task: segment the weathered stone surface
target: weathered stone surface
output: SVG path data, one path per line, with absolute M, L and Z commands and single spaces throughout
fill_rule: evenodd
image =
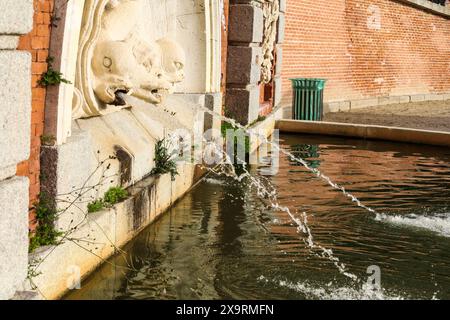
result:
M 0 25 L 0 34 L 25 34 L 29 32 L 32 28 L 33 20 L 33 0 L 2 0 L 0 3 L 0 10 L 1 14 Z
M 257 43 L 262 41 L 263 35 L 263 14 L 262 9 L 251 5 L 238 4 L 230 6 L 229 25 L 229 32 L 228 37 L 229 41 L 252 43 Z
M 0 182 L 0 279 L 0 300 L 12 298 L 16 291 L 19 290 L 27 275 L 28 255 L 28 187 L 29 185 L 28 178 L 20 178 L 17 177 Z
M 245 85 L 250 84 L 257 84 L 261 76 L 261 72 L 260 61 L 262 53 L 260 47 L 229 46 L 228 51 L 227 80 L 228 84 L 241 84 Z
M 0 168 L 13 165 L 28 158 L 30 150 L 31 95 L 30 58 L 30 54 L 16 51 L 0 51 L 0 138 L 0 150 L 4 150 L 0 154 Z
M 246 88 L 231 88 L 227 89 L 227 103 L 226 116 L 230 116 L 239 122 L 244 125 L 252 122 L 257 119 L 259 111 L 259 86 L 250 86 Z

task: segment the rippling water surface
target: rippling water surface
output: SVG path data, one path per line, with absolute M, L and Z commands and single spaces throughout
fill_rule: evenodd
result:
M 282 135 L 280 144 L 295 155 L 306 159 L 311 166 L 317 168 L 379 213 L 373 214 L 352 204 L 344 195 L 313 175 L 302 166 L 281 154 L 279 173 L 268 179 L 277 187 L 279 202 L 299 217 L 306 213 L 315 244 L 331 249 L 335 257 L 345 264 L 348 271 L 359 276 L 356 282 L 342 275 L 331 261 L 322 257 L 305 245 L 305 239 L 286 213 L 272 210 L 265 200 L 259 199 L 246 183 L 238 184 L 230 179 L 210 175 L 161 218 L 143 232 L 124 249 L 126 253 L 112 258 L 82 284 L 82 289 L 68 294 L 67 299 L 430 299 L 450 299 L 450 153 L 448 149 L 414 145 L 296 135 Z M 382 290 L 375 290 L 367 284 L 369 266 L 380 267 Z M 251 167 L 252 173 L 257 174 L 261 168 Z

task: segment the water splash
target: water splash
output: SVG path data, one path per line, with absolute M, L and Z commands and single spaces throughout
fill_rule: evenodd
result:
M 354 195 L 351 193 L 346 191 L 344 187 L 332 181 L 331 178 L 324 174 L 319 170 L 310 166 L 307 161 L 299 157 L 297 157 L 293 154 L 279 146 L 279 144 L 271 142 L 265 135 L 259 134 L 250 130 L 246 127 L 242 125 L 234 120 L 227 117 L 221 115 L 205 107 L 200 107 L 203 111 L 228 123 L 235 127 L 240 129 L 247 134 L 256 136 L 264 143 L 273 147 L 278 151 L 289 157 L 293 161 L 297 162 L 301 164 L 309 171 L 316 176 L 324 181 L 334 189 L 340 191 L 354 203 L 359 207 L 364 209 L 376 215 L 376 210 L 365 205 Z
M 432 215 L 426 216 L 422 216 L 414 214 L 402 215 L 396 215 L 376 214 L 375 220 L 399 226 L 406 227 L 422 229 L 431 231 L 436 233 L 445 237 L 450 237 L 450 214 L 445 214 L 433 216 Z
M 341 274 L 356 282 L 359 281 L 358 277 L 354 274 L 347 271 L 345 265 L 334 254 L 332 250 L 324 247 L 315 243 L 311 230 L 308 224 L 308 218 L 305 212 L 301 213 L 302 219 L 297 218 L 288 207 L 282 205 L 278 202 L 276 189 L 267 179 L 265 185 L 262 178 L 253 176 L 246 168 L 246 162 L 238 158 L 243 165 L 242 168 L 244 172 L 241 174 L 237 174 L 230 156 L 220 147 L 213 143 L 208 145 L 213 147 L 217 153 L 222 155 L 224 160 L 219 170 L 207 167 L 206 169 L 218 175 L 224 175 L 233 179 L 239 183 L 246 179 L 250 182 L 250 186 L 256 190 L 258 197 L 268 200 L 272 208 L 286 213 L 292 221 L 297 227 L 297 233 L 306 235 L 305 243 L 310 250 L 321 257 L 327 259 L 333 263 Z M 235 121 L 203 106 L 199 106 L 201 110 L 210 115 L 230 124 L 234 127 L 240 129 L 245 133 L 249 135 L 255 135 L 264 143 L 274 148 L 291 159 L 301 164 L 312 173 L 326 182 L 333 188 L 342 192 L 345 196 L 349 198 L 358 206 L 372 213 L 376 214 L 375 210 L 366 206 L 355 196 L 345 190 L 345 188 L 335 183 L 327 176 L 317 169 L 310 167 L 304 159 L 296 156 L 280 147 L 277 143 L 273 143 L 264 135 L 259 134 L 250 130 L 246 127 Z M 121 96 L 128 102 L 128 95 Z M 204 142 L 208 143 L 207 139 L 203 138 Z
M 335 300 L 402 300 L 406 298 L 399 295 L 388 294 L 384 289 L 376 289 L 372 286 L 364 282 L 359 288 L 357 288 L 342 286 L 336 286 L 332 283 L 317 285 L 312 284 L 307 281 L 301 282 L 293 282 L 283 279 L 269 279 L 262 275 L 257 280 L 263 283 L 272 283 L 278 286 L 300 293 L 308 299 Z

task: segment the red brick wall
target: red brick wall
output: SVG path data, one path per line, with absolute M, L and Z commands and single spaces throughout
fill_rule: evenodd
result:
M 325 101 L 335 101 L 361 99 L 380 96 L 432 93 L 450 93 L 450 19 L 446 18 L 391 0 L 287 0 L 286 27 L 285 42 L 283 46 L 283 103 L 291 103 L 291 86 L 289 77 L 322 77 L 328 79 L 325 95 Z M 377 30 L 367 27 L 371 17 L 375 17 L 373 9 L 379 8 L 381 29 Z
M 37 83 L 41 77 L 41 75 L 47 71 L 47 60 L 49 49 L 51 25 L 51 15 L 53 8 L 53 0 L 34 0 L 34 10 L 35 8 L 33 30 L 27 35 L 21 37 L 19 43 L 18 49 L 31 52 L 32 58 L 32 101 L 30 159 L 19 164 L 17 168 L 17 175 L 22 176 L 28 176 L 30 180 L 30 209 L 33 205 L 37 201 L 40 190 L 40 148 L 41 144 L 40 137 L 42 136 L 44 128 L 44 115 L 46 88 L 40 87 Z M 32 210 L 30 210 L 30 229 L 34 229 L 34 218 Z

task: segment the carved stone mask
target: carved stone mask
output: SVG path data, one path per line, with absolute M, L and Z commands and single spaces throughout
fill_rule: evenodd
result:
M 126 103 L 116 93 L 125 92 L 151 103 L 161 103 L 167 94 L 172 92 L 175 84 L 184 79 L 184 73 L 185 55 L 183 49 L 171 40 L 164 38 L 159 40 L 154 44 L 148 43 L 133 35 L 123 41 L 108 41 L 98 44 L 95 50 L 92 65 L 95 77 L 95 93 L 99 100 L 107 104 L 122 105 Z
M 161 103 L 166 95 L 173 92 L 175 84 L 184 79 L 185 54 L 182 48 L 171 40 L 164 38 L 151 42 L 140 32 L 146 29 L 139 28 L 143 23 L 144 0 L 85 0 L 85 10 L 80 38 L 80 46 L 78 51 L 76 81 L 75 85 L 78 93 L 73 105 L 73 112 L 74 118 L 79 118 L 104 115 L 121 109 L 113 106 L 126 105 L 120 93 L 125 93 L 155 104 Z

